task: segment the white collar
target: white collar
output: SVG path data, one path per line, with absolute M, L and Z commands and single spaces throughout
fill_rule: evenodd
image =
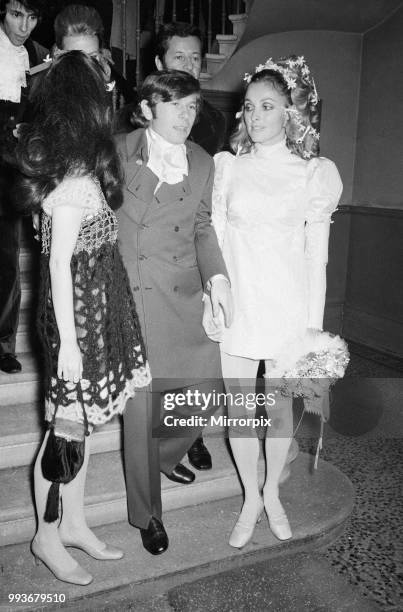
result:
M 252 148 L 252 154 L 259 158 L 268 159 L 282 154 L 283 153 L 288 153 L 290 152 L 286 144 L 286 140 L 285 138 L 280 141 L 274 144 L 270 145 L 266 145 L 258 143 L 255 143 Z
M 169 142 L 148 126 L 146 133 L 148 148 L 148 160 L 147 165 L 159 179 L 159 183 L 165 182 L 169 184 L 175 184 L 183 180 L 183 176 L 188 174 L 188 163 L 185 144 L 173 144 Z

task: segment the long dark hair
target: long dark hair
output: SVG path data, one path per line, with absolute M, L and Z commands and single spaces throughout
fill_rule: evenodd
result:
M 92 175 L 98 179 L 109 205 L 114 208 L 120 205 L 122 200 L 122 172 L 112 136 L 111 125 L 111 113 L 103 72 L 97 61 L 81 51 L 71 51 L 56 58 L 47 73 L 35 95 L 34 104 L 35 109 L 33 122 L 23 128 L 17 148 L 17 163 L 23 176 L 17 187 L 19 201 L 27 213 L 39 210 L 44 199 L 66 176 Z

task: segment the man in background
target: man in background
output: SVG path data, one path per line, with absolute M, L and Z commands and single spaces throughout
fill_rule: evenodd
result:
M 202 42 L 200 29 L 188 23 L 174 22 L 162 25 L 158 33 L 155 52 L 155 63 L 158 70 L 167 69 L 175 69 L 187 72 L 199 80 L 202 64 Z M 221 112 L 213 107 L 204 97 L 199 114 L 190 134 L 190 139 L 200 145 L 212 156 L 222 149 L 225 141 L 226 124 L 225 119 Z
M 12 152 L 16 142 L 13 132 L 17 124 L 23 121 L 28 89 L 27 85 L 26 72 L 29 67 L 41 62 L 48 51 L 29 39 L 41 16 L 45 2 L 41 0 L 0 0 L 0 184 L 0 370 L 10 374 L 21 372 L 21 363 L 16 359 L 15 351 L 21 294 L 19 266 L 20 222 L 10 200 L 10 195 L 13 178 L 13 171 L 6 159 Z

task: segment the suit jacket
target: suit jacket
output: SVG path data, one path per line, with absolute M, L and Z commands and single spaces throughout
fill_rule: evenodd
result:
M 165 379 L 164 388 L 179 388 L 178 379 L 182 379 L 183 385 L 209 378 L 221 377 L 218 345 L 207 338 L 202 326 L 202 301 L 203 287 L 210 277 L 218 273 L 227 274 L 214 229 L 211 223 L 211 198 L 214 167 L 211 157 L 193 142 L 186 142 L 189 172 L 182 182 L 172 185 L 163 183 L 154 195 L 159 178 L 146 166 L 148 157 L 147 142 L 144 128 L 126 134 L 118 135 L 116 139 L 125 172 L 124 203 L 117 213 L 119 224 L 119 244 L 137 307 L 153 379 Z

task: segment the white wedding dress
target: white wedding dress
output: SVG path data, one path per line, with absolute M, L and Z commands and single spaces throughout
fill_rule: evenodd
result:
M 284 141 L 271 146 L 257 145 L 251 153 L 239 156 L 225 152 L 215 155 L 216 170 L 213 197 L 213 222 L 228 270 L 234 299 L 234 320 L 231 328 L 224 328 L 221 349 L 228 354 L 257 359 L 275 359 L 284 347 L 302 337 L 308 327 L 322 329 L 326 287 L 326 270 L 329 230 L 332 214 L 336 208 L 342 191 L 342 183 L 335 164 L 326 158 L 314 158 L 307 161 L 290 152 Z

